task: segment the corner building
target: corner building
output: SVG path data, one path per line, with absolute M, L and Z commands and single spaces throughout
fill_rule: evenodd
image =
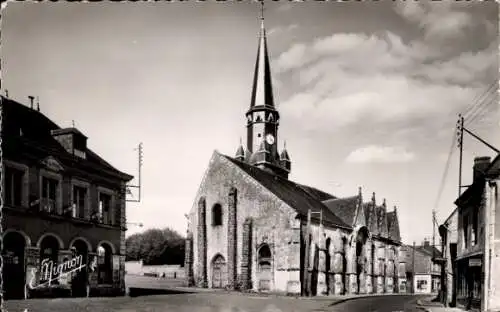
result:
M 2 223 L 3 227 L 3 283 L 5 299 L 21 299 L 26 297 L 61 296 L 100 296 L 125 294 L 124 275 L 125 249 L 125 220 L 126 208 L 125 193 L 126 183 L 133 177 L 117 170 L 87 147 L 87 138 L 75 128 L 61 128 L 35 108 L 26 106 L 2 96 L 2 138 L 4 182 L 3 187 L 4 202 Z M 79 255 L 86 267 L 80 271 L 54 278 L 49 285 L 41 272 L 43 260 L 50 260 L 55 267 Z M 36 289 L 31 289 L 27 286 L 33 278 L 32 269 L 38 270 L 33 279 Z M 95 270 L 90 270 L 89 265 L 95 259 L 97 264 Z
M 288 177 L 291 170 L 291 159 L 286 147 L 278 151 L 280 116 L 274 102 L 265 30 L 262 19 L 252 90 L 250 108 L 246 113 L 247 145 L 240 144 L 233 158 L 214 151 L 190 211 L 186 248 L 185 268 L 188 285 L 207 288 L 223 288 L 263 292 L 282 292 L 292 294 L 315 295 L 406 292 L 405 257 L 400 253 L 401 242 L 397 210 L 388 212 L 385 199 L 381 204 L 376 202 L 375 193 L 365 202 L 361 189 L 352 197 L 340 198 L 315 188 L 290 181 Z

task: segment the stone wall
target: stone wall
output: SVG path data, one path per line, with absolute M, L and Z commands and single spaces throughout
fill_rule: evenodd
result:
M 193 208 L 189 214 L 190 228 L 193 232 L 193 262 L 199 264 L 193 267 L 193 273 L 195 280 L 203 280 L 203 275 L 206 274 L 206 284 L 199 286 L 212 287 L 212 261 L 216 255 L 220 255 L 225 259 L 228 275 L 226 285 L 230 287 L 231 280 L 237 281 L 235 287 L 258 289 L 256 266 L 257 257 L 256 252 L 259 245 L 266 239 L 270 246 L 273 253 L 273 290 L 287 291 L 289 280 L 293 286 L 299 281 L 299 273 L 289 273 L 299 269 L 300 246 L 298 242 L 300 237 L 300 227 L 293 228 L 296 212 L 274 195 L 228 161 L 218 154 L 214 154 L 200 186 Z M 222 208 L 222 226 L 212 226 L 212 209 L 215 204 L 220 204 Z M 206 203 L 205 214 L 200 214 L 198 202 L 203 197 Z M 229 196 L 232 191 L 236 191 L 236 197 Z M 206 228 L 203 236 L 203 224 Z M 294 248 L 289 245 L 299 245 Z M 289 252 L 294 249 L 298 251 Z

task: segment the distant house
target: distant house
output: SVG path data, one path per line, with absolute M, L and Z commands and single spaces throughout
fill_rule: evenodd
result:
M 180 265 L 144 265 L 142 260 L 137 261 L 125 261 L 125 270 L 126 274 L 131 275 L 137 275 L 159 277 L 181 279 L 185 279 L 185 269 Z
M 443 262 L 443 269 L 441 282 L 442 294 L 441 302 L 447 306 L 454 306 L 456 298 L 455 292 L 453 290 L 456 286 L 456 277 L 457 275 L 455 262 L 457 255 L 458 231 L 458 209 L 455 209 L 439 228 L 439 233 L 441 237 Z
M 406 264 L 407 279 L 409 286 L 409 291 L 414 293 L 425 294 L 438 293 L 440 289 L 441 279 L 441 264 L 434 259 L 437 257 L 441 257 L 441 252 L 436 248 L 430 245 L 429 241 L 425 241 L 422 245 L 413 247 L 408 245 L 403 246 L 405 252 Z

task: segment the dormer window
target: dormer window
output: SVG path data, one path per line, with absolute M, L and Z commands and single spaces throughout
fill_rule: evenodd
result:
M 80 158 L 86 159 L 86 147 L 87 137 L 83 135 L 80 131 L 75 128 L 66 128 L 64 129 L 59 129 L 51 131 L 52 136 L 65 148 L 67 152 Z
M 215 204 L 212 209 L 212 225 L 215 226 L 222 226 L 222 208 L 220 204 Z

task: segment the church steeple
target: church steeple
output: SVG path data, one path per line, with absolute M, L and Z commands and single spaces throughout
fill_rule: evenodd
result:
M 264 23 L 264 2 L 261 0 L 260 29 L 257 54 L 254 71 L 250 107 L 246 113 L 247 123 L 247 146 L 246 150 L 241 146 L 237 149 L 236 159 L 247 162 L 250 164 L 285 178 L 287 178 L 291 168 L 291 163 L 290 158 L 286 149 L 280 154 L 278 151 L 278 129 L 280 117 L 279 113 L 276 109 L 274 100 L 271 76 L 271 70 L 267 45 L 266 33 Z
M 261 23 L 257 56 L 255 67 L 253 83 L 252 96 L 250 108 L 262 105 L 274 107 L 274 100 L 272 87 L 271 72 L 268 52 L 267 45 L 266 32 L 264 24 L 264 2 L 260 0 L 261 6 L 261 15 L 260 19 Z

